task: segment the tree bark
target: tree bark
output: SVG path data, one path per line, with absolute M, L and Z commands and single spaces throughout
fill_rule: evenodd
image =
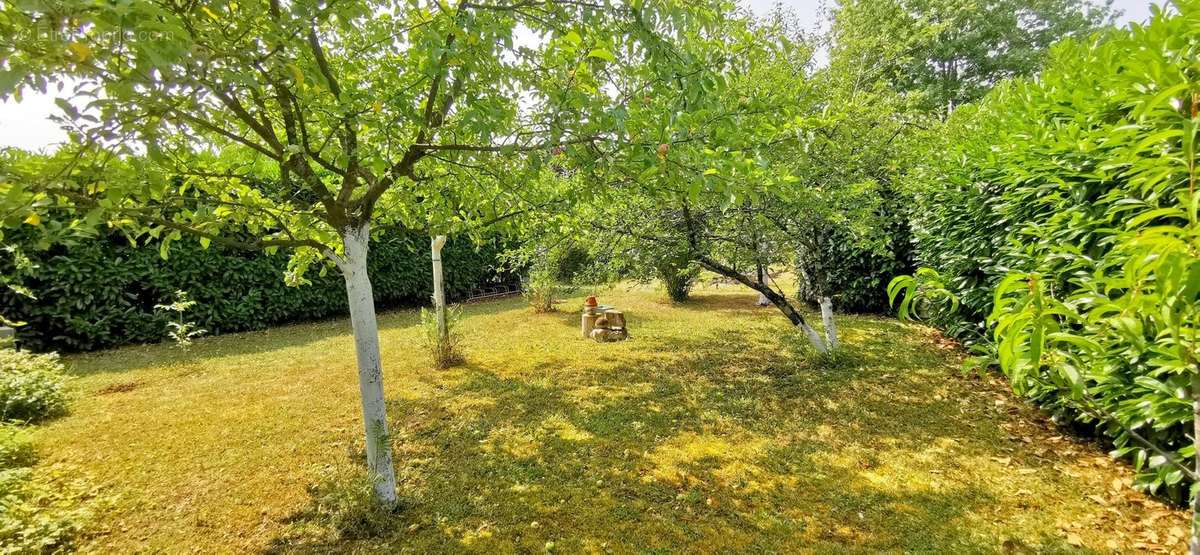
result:
M 437 322 L 439 346 L 443 346 L 449 341 L 448 333 L 446 309 L 441 251 L 448 238 L 444 235 L 438 235 L 431 240 L 432 267 L 433 277 L 433 297 Z
M 763 264 L 762 266 L 761 262 L 756 264 L 756 275 L 758 284 L 765 286 L 766 282 L 765 274 Z M 756 306 L 767 306 L 772 303 L 768 300 L 766 296 L 760 293 L 759 297 L 756 302 Z
M 364 427 L 368 473 L 373 483 L 375 496 L 378 501 L 387 505 L 396 504 L 396 485 L 384 398 L 379 336 L 372 289 L 367 269 L 369 223 L 357 228 L 346 228 L 342 233 L 345 254 L 339 265 L 345 279 L 356 351 Z
M 826 343 L 829 350 L 835 350 L 839 347 L 839 342 L 836 324 L 834 320 L 832 299 L 827 296 L 822 296 L 819 303 L 824 327 Z

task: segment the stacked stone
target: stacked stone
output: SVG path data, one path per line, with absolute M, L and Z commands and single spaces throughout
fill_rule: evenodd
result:
M 584 338 L 590 338 L 599 342 L 606 342 L 619 341 L 629 338 L 626 329 L 626 322 L 622 312 L 615 310 L 605 310 L 603 314 L 598 313 L 598 304 L 594 296 L 590 296 L 586 299 L 581 319 L 581 331 Z

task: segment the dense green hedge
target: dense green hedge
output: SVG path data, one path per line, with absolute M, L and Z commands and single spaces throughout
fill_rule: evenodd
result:
M 284 284 L 287 255 L 227 250 L 214 245 L 206 250 L 191 239 L 173 243 L 169 258 L 164 260 L 154 245 L 133 248 L 121 235 L 28 253 L 39 267 L 35 274 L 21 280 L 37 297 L 35 301 L 0 289 L 0 312 L 10 318 L 27 322 L 16 334 L 20 346 L 35 350 L 87 351 L 129 343 L 157 342 L 166 336 L 168 315 L 154 309 L 155 304 L 172 302 L 176 290 L 183 290 L 198 304 L 185 315 L 211 334 L 260 329 L 281 323 L 330 317 L 346 313 L 347 303 L 342 277 L 335 270 L 322 275 L 311 269 L 309 286 L 289 287 Z M 432 292 L 428 237 L 412 234 L 395 234 L 372 242 L 369 266 L 378 308 L 425 304 Z M 446 287 L 449 299 L 465 298 L 471 290 L 497 277 L 498 243 L 477 246 L 466 240 L 451 240 L 444 249 Z
M 887 284 L 894 276 L 911 272 L 913 268 L 913 256 L 912 235 L 897 197 L 889 192 L 882 207 L 881 222 L 878 232 L 886 235 L 883 248 L 873 249 L 858 245 L 849 233 L 836 226 L 830 226 L 813 231 L 809 242 L 817 245 L 816 250 L 801 249 L 796 256 L 797 286 L 797 297 L 815 307 L 819 302 L 822 290 L 832 291 L 835 311 L 851 313 L 890 313 L 886 290 Z
M 1200 224 L 1196 221 L 1197 143 L 1200 139 L 1200 1 L 1178 2 L 1179 15 L 1157 15 L 1148 26 L 1113 32 L 1089 41 L 1058 44 L 1046 69 L 1037 80 L 1004 83 L 978 105 L 958 109 L 931 147 L 929 161 L 917 181 L 916 238 L 920 263 L 936 270 L 963 305 L 956 315 L 941 322 L 960 336 L 986 345 L 994 339 L 999 348 L 993 351 L 1016 390 L 1051 411 L 1061 420 L 1090 426 L 1112 441 L 1117 455 L 1128 457 L 1138 470 L 1138 486 L 1181 500 L 1188 496 L 1188 479 L 1165 458 L 1140 444 L 1130 431 L 1145 437 L 1178 460 L 1192 464 L 1190 379 L 1197 371 L 1194 325 L 1200 298 Z

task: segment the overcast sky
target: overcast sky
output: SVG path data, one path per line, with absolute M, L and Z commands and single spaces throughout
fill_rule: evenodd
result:
M 52 122 L 48 120 L 48 115 L 58 111 L 53 94 L 45 95 L 30 93 L 20 103 L 10 100 L 0 103 L 0 147 L 13 146 L 30 150 L 41 150 L 65 140 L 65 134 Z M 820 8 L 823 3 L 819 0 L 739 0 L 749 5 L 756 13 L 763 13 L 776 3 L 784 4 L 794 10 L 806 28 L 815 28 L 821 24 Z M 1148 0 L 1114 0 L 1115 8 L 1122 11 L 1121 23 L 1146 20 L 1150 13 Z

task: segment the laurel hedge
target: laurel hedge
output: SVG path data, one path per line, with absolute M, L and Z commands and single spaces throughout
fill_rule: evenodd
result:
M 1191 400 L 1199 396 L 1196 322 L 1200 320 L 1200 176 L 1200 1 L 1177 2 L 1175 12 L 1157 12 L 1148 24 L 1055 46 L 1048 66 L 1037 79 L 1005 82 L 978 104 L 958 109 L 930 146 L 929 162 L 917 175 L 916 241 L 919 263 L 937 272 L 943 285 L 961 301 L 954 315 L 939 322 L 958 336 L 976 342 L 981 353 L 990 343 L 992 355 L 1018 392 L 1054 414 L 1058 420 L 1090 428 L 1111 441 L 1114 455 L 1131 460 L 1137 472 L 1136 486 L 1181 501 L 1188 498 L 1191 481 L 1182 467 L 1194 468 L 1195 442 Z
M 906 214 L 890 200 L 885 206 L 884 224 L 876 231 L 887 238 L 883 249 L 870 249 L 856 244 L 850 234 L 836 227 L 814 230 L 809 242 L 816 245 L 816 249 L 801 249 L 796 253 L 797 297 L 812 306 L 819 304 L 822 290 L 831 291 L 835 309 L 840 312 L 855 313 L 887 313 L 891 311 L 886 294 L 886 286 L 894 276 L 913 272 L 913 249 L 911 232 L 903 218 Z
M 18 346 L 37 351 L 87 351 L 133 343 L 158 342 L 166 337 L 170 315 L 154 309 L 156 304 L 173 302 L 175 291 L 185 291 L 197 304 L 184 316 L 206 330 L 209 335 L 259 329 L 283 323 L 332 317 L 347 313 L 347 303 L 343 280 L 335 270 L 322 274 L 310 269 L 311 284 L 291 288 L 284 283 L 288 255 L 238 251 L 212 245 L 206 249 L 195 241 L 186 239 L 172 244 L 169 258 L 163 260 L 156 245 L 133 246 L 121 235 L 53 247 L 47 250 L 26 252 L 39 268 L 19 282 L 34 293 L 35 301 L 8 290 L 0 290 L 0 314 L 27 323 L 16 331 Z M 396 234 L 372 241 L 369 268 L 378 309 L 426 304 L 432 292 L 428 238 L 414 233 Z M 503 247 L 498 240 L 478 245 L 466 240 L 451 240 L 443 250 L 447 294 L 450 299 L 464 299 L 474 288 L 502 279 L 497 258 Z

